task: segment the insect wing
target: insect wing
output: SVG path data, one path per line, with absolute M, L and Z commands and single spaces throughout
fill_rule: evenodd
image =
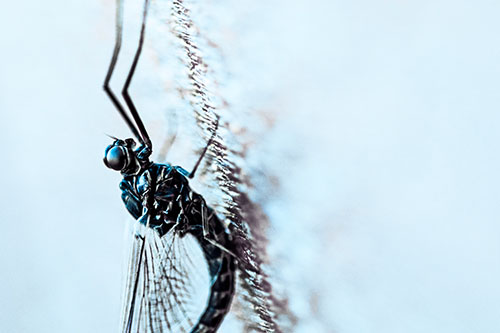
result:
M 129 256 L 123 301 L 122 318 L 122 332 L 126 333 L 151 332 L 190 332 L 197 322 L 204 310 L 208 301 L 210 286 L 210 280 L 206 260 L 198 241 L 192 236 L 188 234 L 182 237 L 174 228 L 161 238 L 156 231 L 136 221 L 131 235 Z

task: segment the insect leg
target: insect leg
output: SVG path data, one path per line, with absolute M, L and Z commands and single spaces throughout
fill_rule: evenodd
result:
M 209 228 L 209 221 L 215 213 L 213 211 L 209 217 L 206 216 L 207 209 L 205 204 L 202 200 L 201 206 L 202 228 L 202 230 L 203 238 L 211 244 L 217 247 L 221 250 L 227 253 L 235 258 L 237 258 L 237 256 L 231 251 L 227 249 L 227 248 L 220 244 L 215 240 L 214 240 L 210 237 Z
M 131 130 L 135 137 L 142 143 L 144 143 L 136 127 L 133 123 L 123 107 L 114 94 L 109 85 L 118 57 L 121 48 L 123 27 L 123 0 L 117 0 L 116 13 L 116 31 L 115 44 L 111 61 L 104 81 L 103 88 L 106 93 L 111 100 L 114 105 Z
M 176 112 L 174 112 L 171 117 L 169 117 L 167 133 L 167 140 L 165 140 L 158 154 L 158 160 L 161 161 L 166 161 L 166 158 L 169 150 L 173 144 L 176 139 L 177 135 L 177 126 L 178 128 Z
M 208 220 L 209 220 L 206 215 L 207 215 L 207 208 L 205 203 L 204 200 L 201 200 L 201 210 L 202 222 L 202 226 L 203 234 L 204 238 L 208 238 L 206 237 L 209 236 L 209 229 Z
M 134 277 L 132 296 L 130 307 L 127 319 L 127 325 L 125 329 L 125 333 L 130 333 L 132 329 L 134 314 L 134 310 L 135 306 L 138 287 L 139 280 L 144 253 L 145 247 L 145 242 L 146 242 L 145 238 L 138 235 L 136 235 L 136 239 L 142 241 L 141 246 L 139 253 L 138 260 Z
M 212 134 L 205 147 L 203 151 L 191 172 L 188 177 L 191 179 L 194 178 L 196 171 L 198 167 L 206 153 L 214 138 L 216 134 L 218 128 L 219 122 L 219 116 L 216 115 L 216 118 L 215 127 L 212 132 Z
M 225 252 L 230 255 L 237 259 L 238 258 L 235 253 L 234 253 L 228 249 L 218 243 L 214 240 L 210 239 L 207 235 L 207 237 L 204 237 L 204 239 L 224 252 Z
M 143 17 L 138 48 L 137 48 L 132 65 L 128 74 L 126 81 L 122 90 L 122 95 L 131 112 L 132 115 L 138 126 L 140 132 L 144 140 L 144 142 L 152 151 L 152 144 L 148 134 L 143 123 L 133 102 L 129 94 L 128 89 L 130 85 L 139 59 L 141 54 L 144 41 L 146 21 L 149 7 L 149 0 L 145 0 L 144 4 Z

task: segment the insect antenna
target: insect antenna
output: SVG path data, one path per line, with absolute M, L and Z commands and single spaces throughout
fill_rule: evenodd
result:
M 119 139 L 117 138 L 116 137 L 105 133 L 105 135 L 112 139 L 116 141 L 117 140 Z
M 126 103 L 129 108 L 132 115 L 137 124 L 145 144 L 152 150 L 152 144 L 150 138 L 140 117 L 131 97 L 130 96 L 128 90 L 132 80 L 139 59 L 141 54 L 144 42 L 145 30 L 146 23 L 149 6 L 149 0 L 145 0 L 144 5 L 143 13 L 143 17 L 140 34 L 139 44 L 131 67 L 125 83 L 122 90 L 122 95 Z
M 138 130 L 130 118 L 127 114 L 124 108 L 118 100 L 109 85 L 111 78 L 115 68 L 119 53 L 121 48 L 123 27 L 123 2 L 120 0 L 118 0 L 116 10 L 116 31 L 115 44 L 111 61 L 104 81 L 103 88 L 106 93 L 134 135 L 142 145 L 144 142 Z

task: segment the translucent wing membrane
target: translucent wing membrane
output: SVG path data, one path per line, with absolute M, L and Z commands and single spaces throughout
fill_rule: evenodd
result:
M 210 280 L 206 260 L 197 240 L 192 236 L 188 234 L 182 237 L 173 229 L 161 238 L 156 231 L 135 221 L 133 230 L 131 234 L 132 238 L 129 242 L 131 246 L 123 303 L 122 316 L 122 331 L 126 333 L 188 332 L 196 325 L 207 304 L 210 288 Z

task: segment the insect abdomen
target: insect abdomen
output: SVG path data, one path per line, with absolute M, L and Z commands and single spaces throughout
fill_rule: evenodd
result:
M 205 255 L 211 272 L 216 270 L 216 274 L 211 274 L 212 280 L 210 295 L 205 311 L 201 316 L 197 324 L 191 331 L 191 333 L 211 333 L 215 332 L 222 322 L 225 316 L 229 311 L 234 293 L 235 283 L 235 265 L 234 258 L 230 255 L 216 248 L 207 251 L 213 253 L 219 251 L 220 257 L 208 257 L 205 250 Z M 208 242 L 202 245 L 203 248 L 216 247 Z
M 199 321 L 191 331 L 191 333 L 211 333 L 215 332 L 221 324 L 225 316 L 229 312 L 235 289 L 235 274 L 236 266 L 234 257 L 222 248 L 233 250 L 232 249 L 231 243 L 222 223 L 209 207 L 208 212 L 209 219 L 208 223 L 209 227 L 209 233 L 206 239 L 203 235 L 202 229 L 198 228 L 194 233 L 202 248 L 208 265 L 211 282 L 210 295 L 205 310 L 200 317 Z

